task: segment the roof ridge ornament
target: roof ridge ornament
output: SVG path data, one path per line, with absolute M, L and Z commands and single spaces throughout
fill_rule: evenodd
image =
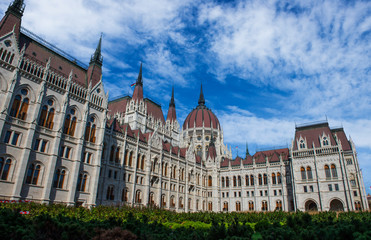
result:
M 205 106 L 205 101 L 203 93 L 202 84 L 201 82 L 200 94 L 198 102 L 199 106 Z
M 175 107 L 174 92 L 174 86 L 172 86 L 172 94 L 170 104 L 169 102 L 169 107 Z

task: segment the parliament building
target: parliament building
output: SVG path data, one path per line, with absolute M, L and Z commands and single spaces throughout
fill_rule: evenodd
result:
M 87 66 L 64 53 L 22 26 L 21 21 L 25 6 L 23 0 L 13 0 L 0 21 L 0 200 L 29 200 L 42 203 L 63 203 L 69 205 L 87 206 L 106 205 L 155 206 L 179 212 L 211 211 L 220 212 L 245 211 L 326 211 L 330 210 L 343 211 L 368 210 L 362 174 L 359 166 L 355 145 L 346 135 L 343 128 L 330 128 L 328 121 L 296 126 L 295 135 L 289 148 L 258 151 L 251 156 L 247 148 L 245 157 L 232 158 L 231 150 L 224 143 L 223 129 L 216 115 L 206 105 L 201 84 L 199 99 L 182 124 L 177 121 L 174 87 L 166 118 L 160 105 L 143 96 L 145 89 L 141 65 L 133 95 L 109 101 L 102 80 L 101 38 Z

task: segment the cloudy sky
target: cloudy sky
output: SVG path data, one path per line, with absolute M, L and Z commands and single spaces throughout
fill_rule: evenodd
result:
M 236 156 L 238 147 L 239 155 L 244 155 L 246 141 L 252 154 L 259 149 L 290 145 L 294 135 L 295 125 L 327 119 L 332 127 L 342 126 L 355 143 L 367 190 L 371 193 L 371 41 L 371 1 L 257 1 L 226 1 L 168 0 L 63 0 L 25 0 L 26 6 L 22 25 L 43 38 L 84 62 L 88 63 L 100 36 L 103 32 L 104 83 L 111 99 L 133 93 L 130 84 L 134 83 L 138 73 L 140 62 L 143 62 L 144 92 L 145 96 L 161 104 L 166 115 L 171 92 L 171 85 L 175 85 L 175 97 L 179 121 L 181 125 L 187 115 L 197 104 L 200 83 L 203 82 L 206 105 L 212 109 L 222 123 L 226 143 L 232 147 Z M 5 12 L 11 0 L 0 0 L 0 12 Z

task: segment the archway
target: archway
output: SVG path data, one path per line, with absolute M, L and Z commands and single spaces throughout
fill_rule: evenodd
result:
M 331 201 L 330 204 L 330 211 L 344 211 L 343 203 L 339 200 L 337 199 L 335 199 Z
M 305 211 L 318 211 L 318 208 L 316 203 L 312 200 L 308 200 L 305 204 Z

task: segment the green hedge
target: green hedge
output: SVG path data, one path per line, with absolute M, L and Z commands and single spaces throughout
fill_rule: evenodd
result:
M 209 212 L 187 213 L 177 213 L 155 208 L 108 207 L 100 206 L 90 210 L 85 208 L 67 207 L 63 205 L 43 205 L 32 203 L 1 203 L 0 208 L 0 235 L 2 239 L 159 239 L 163 240 L 170 239 L 297 239 L 371 239 L 371 212 L 346 212 L 342 213 L 326 212 L 311 215 L 307 213 L 299 212 L 294 213 L 280 212 L 254 213 L 217 213 Z M 30 215 L 21 215 L 19 211 L 29 211 Z

